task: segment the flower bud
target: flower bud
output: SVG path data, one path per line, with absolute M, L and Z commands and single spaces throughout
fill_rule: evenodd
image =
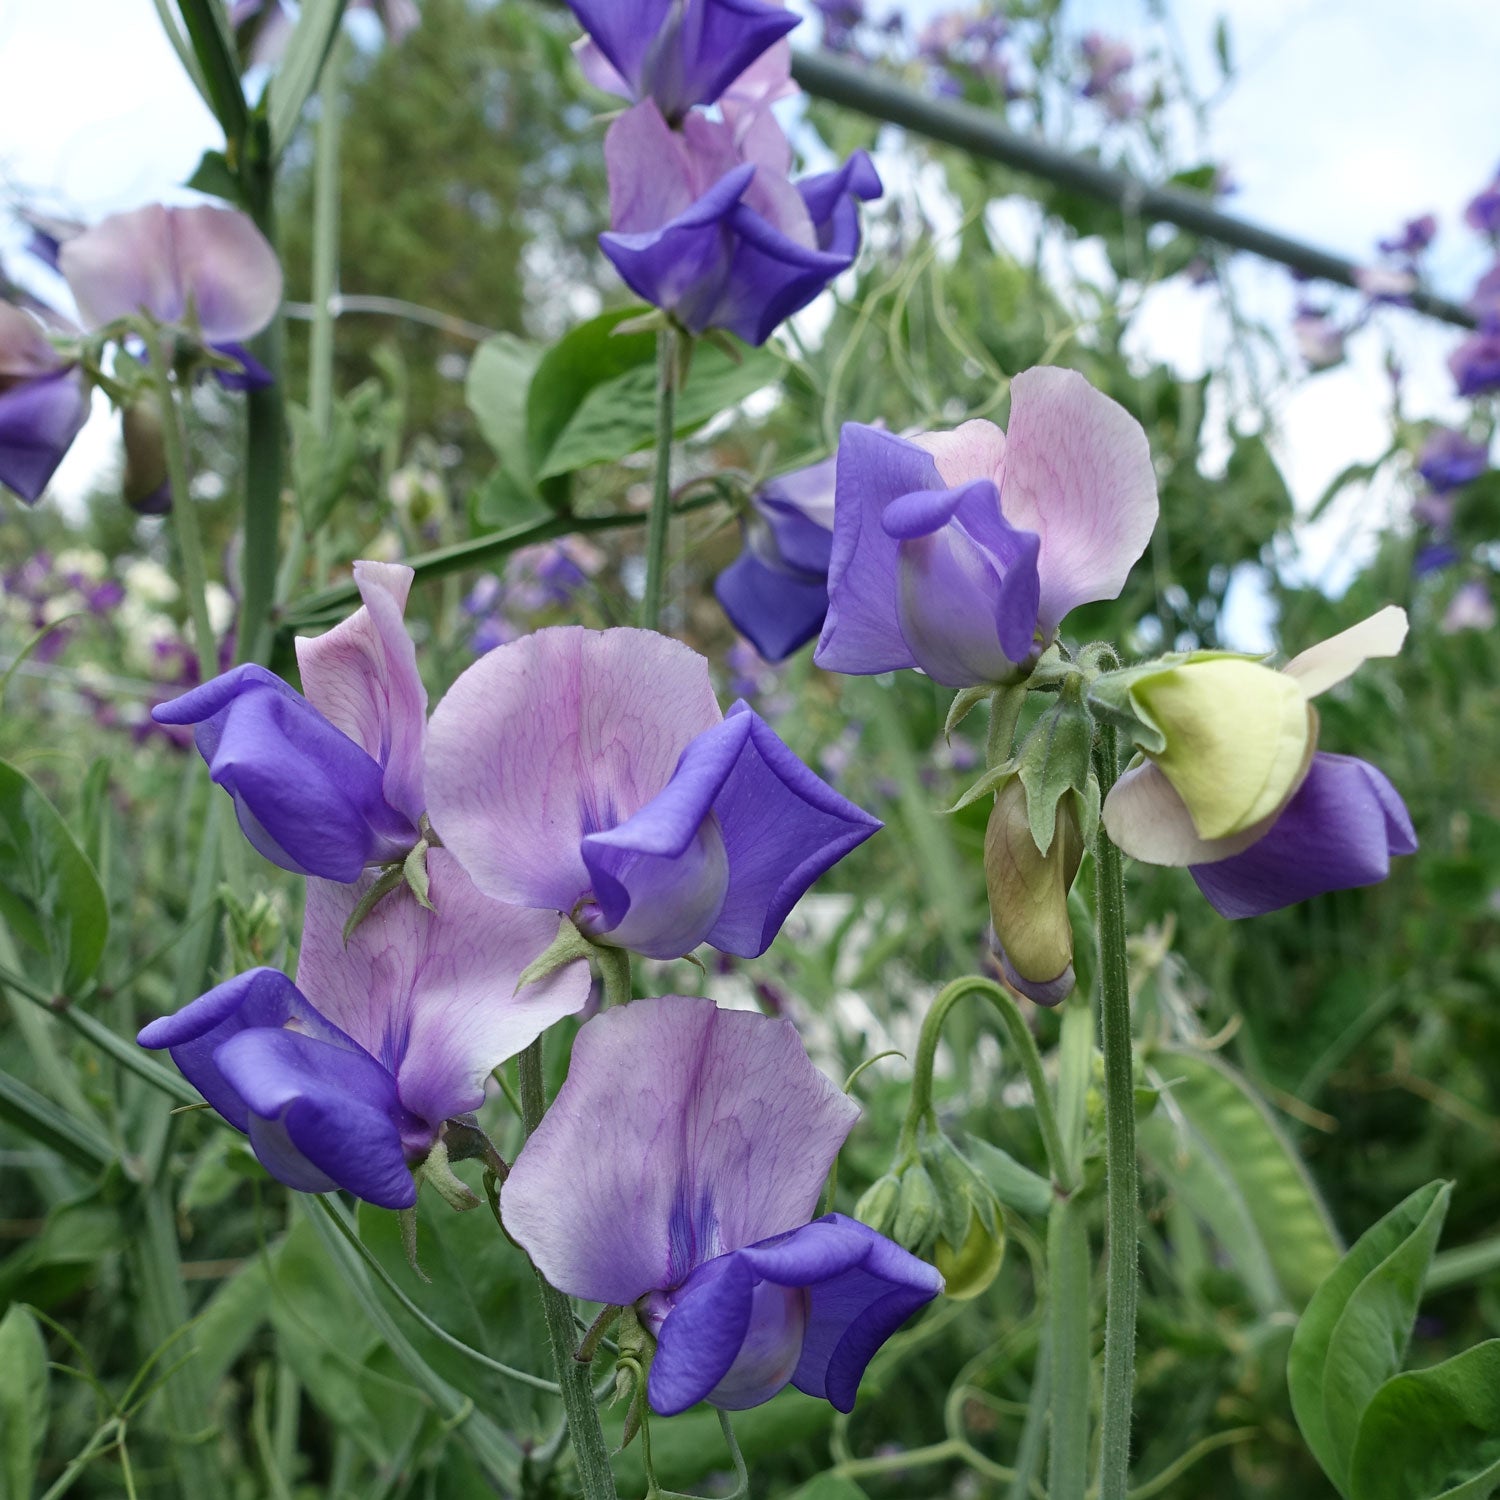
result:
M 895 1222 L 901 1187 L 900 1179 L 894 1174 L 888 1172 L 871 1185 L 857 1202 L 854 1216 L 878 1233 L 890 1235 Z
M 988 1226 L 976 1211 L 971 1213 L 966 1236 L 956 1250 L 943 1236 L 938 1238 L 934 1251 L 934 1262 L 945 1280 L 945 1295 L 954 1300 L 969 1300 L 982 1294 L 996 1278 L 1004 1258 L 1005 1236 L 1002 1223 Z
M 992 918 L 1005 976 L 1015 988 L 1039 1004 L 1057 1005 L 1072 989 L 1072 929 L 1067 898 L 1082 859 L 1084 842 L 1074 793 L 1066 793 L 1057 803 L 1053 838 L 1045 855 L 1041 853 L 1032 834 L 1025 786 L 1018 777 L 1009 779 L 998 793 L 986 832 L 984 859 Z
M 122 411 L 122 432 L 125 460 L 122 482 L 122 494 L 127 505 L 139 514 L 152 515 L 166 514 L 170 511 L 173 499 L 167 472 L 161 408 L 155 395 L 148 392 L 141 395 Z
M 1003 1260 L 1005 1236 L 1002 1217 L 994 1193 L 984 1179 L 946 1136 L 939 1133 L 926 1139 L 920 1152 L 938 1196 L 939 1214 L 933 1256 L 945 1277 L 945 1294 L 960 1301 L 981 1294 L 993 1280 Z
M 937 1193 L 931 1178 L 925 1168 L 918 1164 L 909 1167 L 901 1174 L 899 1196 L 891 1237 L 898 1243 L 916 1253 L 930 1242 L 937 1224 L 939 1207 Z

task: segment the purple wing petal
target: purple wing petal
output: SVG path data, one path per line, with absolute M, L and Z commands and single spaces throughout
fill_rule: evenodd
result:
M 0 481 L 30 503 L 36 502 L 89 417 L 90 401 L 76 372 L 65 371 L 28 380 L 0 391 Z
M 489 1071 L 520 1051 L 557 1020 L 580 1009 L 587 1000 L 590 981 L 586 963 L 579 961 L 517 993 L 517 979 L 555 936 L 556 918 L 541 912 L 503 905 L 479 894 L 448 850 L 432 849 L 427 858 L 432 911 L 425 910 L 404 885 L 382 898 L 344 944 L 343 926 L 375 876 L 351 886 L 311 880 L 297 977 L 299 986 L 324 1013 L 395 1076 L 403 1105 L 431 1126 L 481 1105 Z
M 1012 408 L 1000 480 L 1003 515 L 1014 526 L 1040 535 L 1040 627 L 1048 639 L 1069 609 L 1083 602 L 1117 597 L 1132 567 L 1146 547 L 1159 515 L 1155 474 L 1144 429 L 1127 411 L 1095 389 L 1076 371 L 1041 366 L 1019 373 L 1012 382 Z
M 860 246 L 860 226 L 856 200 L 867 201 L 878 199 L 883 194 L 883 184 L 869 156 L 863 150 L 854 152 L 837 170 L 801 179 L 796 186 L 805 203 L 817 234 L 819 247 L 827 252 L 841 256 L 851 263 Z
M 161 323 L 179 323 L 185 312 L 183 287 L 178 272 L 169 210 L 157 204 L 110 216 L 62 244 L 58 263 L 71 289 L 84 325 L 92 329 L 144 311 Z
M 0 380 L 9 379 L 24 380 L 56 374 L 68 363 L 43 334 L 42 324 L 19 307 L 0 300 Z
M 274 251 L 247 213 L 208 205 L 170 209 L 176 269 L 184 311 L 192 314 L 205 341 L 212 344 L 248 339 L 269 324 L 279 308 L 282 295 L 282 272 Z
M 556 1288 L 590 1300 L 628 1304 L 647 1292 L 678 1287 L 698 1264 L 804 1222 L 814 1207 L 829 1167 L 859 1109 L 813 1067 L 791 1025 L 755 1014 L 719 1010 L 708 1000 L 674 996 L 642 1000 L 595 1017 L 577 1034 L 567 1082 L 519 1156 L 501 1195 L 505 1224 Z
M 1191 873 L 1205 896 L 1220 914 L 1231 919 L 1260 915 L 1329 892 L 1377 883 L 1388 877 L 1390 856 L 1414 853 L 1418 845 L 1405 805 L 1386 777 L 1372 765 L 1355 758 L 1321 752 L 1315 755 L 1304 782 L 1269 831 L 1242 853 L 1214 863 L 1190 866 Z
M 733 762 L 713 803 L 728 859 L 729 881 L 721 913 L 707 935 L 708 941 L 725 951 L 746 957 L 758 956 L 769 946 L 797 900 L 822 873 L 884 825 L 877 819 L 838 794 L 797 758 L 761 717 L 742 702 L 733 706 L 723 725 L 706 733 L 735 748 Z
M 244 1030 L 220 1045 L 215 1059 L 225 1079 L 243 1099 L 249 1113 L 249 1137 L 258 1157 L 272 1175 L 295 1189 L 315 1193 L 339 1186 L 378 1206 L 399 1209 L 413 1205 L 417 1189 L 409 1167 L 404 1136 L 420 1151 L 423 1145 L 401 1105 L 391 1075 L 368 1055 L 289 1030 L 257 1027 Z
M 825 670 L 865 675 L 918 665 L 900 629 L 898 580 L 899 542 L 884 531 L 882 517 L 886 507 L 908 493 L 942 488 L 934 459 L 913 444 L 881 430 L 850 423 L 842 429 L 838 454 L 833 544 L 830 563 L 828 612 L 814 659 Z
M 254 1028 L 278 1029 L 290 1026 L 304 1034 L 353 1051 L 358 1044 L 315 1009 L 298 988 L 280 971 L 262 967 L 237 975 L 172 1014 L 150 1023 L 138 1034 L 139 1045 L 152 1049 L 167 1048 L 182 1074 L 224 1118 L 241 1131 L 248 1131 L 248 1109 L 243 1099 L 220 1071 L 214 1056 L 221 1045 L 243 1030 Z
M 691 649 L 654 633 L 628 629 L 596 632 L 556 626 L 490 651 L 461 675 L 434 711 L 428 733 L 427 792 L 434 827 L 483 893 L 500 900 L 568 912 L 591 885 L 580 847 L 584 835 L 614 827 L 644 807 L 668 782 L 683 751 L 696 735 L 721 719 L 704 659 Z
M 360 561 L 353 568 L 363 602 L 361 609 L 334 629 L 315 639 L 298 638 L 295 646 L 307 700 L 383 767 L 383 790 L 386 801 L 416 823 L 425 809 L 422 766 L 425 744 L 427 695 L 417 667 L 415 648 L 402 620 L 414 572 L 404 565 Z
M 714 593 L 727 616 L 766 661 L 775 662 L 783 660 L 819 633 L 828 608 L 827 585 L 821 581 L 808 581 L 766 565 L 747 549 L 715 580 Z

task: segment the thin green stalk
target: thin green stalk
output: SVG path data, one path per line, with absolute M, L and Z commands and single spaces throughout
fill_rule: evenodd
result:
M 1028 1500 L 1040 1464 L 1046 1437 L 1051 1388 L 1050 1347 L 1048 1338 L 1044 1335 L 1041 1340 L 1032 1380 L 1023 1428 L 1017 1446 L 1014 1468 L 1016 1473 L 1006 1500 Z
M 552 1286 L 536 1271 L 554 1364 L 559 1382 L 584 1500 L 617 1500 L 617 1492 L 591 1386 L 589 1365 L 575 1359 L 577 1344 L 571 1300 Z M 524 1125 L 528 1136 L 536 1130 L 547 1107 L 542 1064 L 542 1038 L 538 1038 L 519 1055 L 519 1076 Z
M 148 321 L 141 326 L 149 350 L 152 373 L 160 402 L 164 449 L 172 502 L 172 515 L 182 566 L 201 679 L 206 680 L 217 672 L 217 644 L 207 605 L 207 580 L 202 541 L 195 505 L 190 492 L 190 477 L 185 438 L 177 394 L 168 357 L 168 346 L 158 327 Z
M 670 467 L 675 425 L 675 398 L 677 378 L 677 335 L 669 323 L 663 325 L 657 336 L 657 404 L 655 481 L 646 542 L 646 574 L 641 614 L 642 627 L 651 630 L 658 629 L 665 583 L 666 546 L 671 505 Z
M 1096 844 L 1101 1026 L 1104 1060 L 1107 1204 L 1106 1321 L 1101 1417 L 1100 1500 L 1125 1500 L 1128 1491 L 1138 1273 L 1137 1176 L 1131 1018 L 1127 965 L 1122 858 L 1101 824 Z M 1094 759 L 1102 796 L 1107 795 L 1119 772 L 1116 732 L 1112 726 L 1101 726 Z

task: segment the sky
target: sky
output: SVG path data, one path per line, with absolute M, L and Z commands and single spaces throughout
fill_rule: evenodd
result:
M 1483 0 L 1355 0 L 1168 0 L 1179 45 L 1204 86 L 1216 78 L 1211 39 L 1219 15 L 1228 21 L 1237 78 L 1213 112 L 1210 145 L 1239 186 L 1227 209 L 1357 260 L 1409 216 L 1433 210 L 1443 225 L 1432 263 L 1439 287 L 1462 300 L 1483 263 L 1472 237 L 1458 228 L 1463 205 L 1500 166 L 1500 113 L 1496 109 L 1495 64 L 1500 55 L 1500 4 Z M 20 194 L 87 218 L 174 194 L 217 131 L 185 77 L 161 31 L 152 0 L 0 0 L 0 194 Z M 1389 394 L 1382 338 L 1356 340 L 1349 364 L 1305 382 L 1287 395 L 1278 412 L 1276 450 L 1300 507 L 1308 508 L 1334 473 L 1384 448 Z M 1212 360 L 1222 333 L 1213 296 L 1174 286 L 1155 297 L 1142 318 L 1143 348 L 1193 376 Z M 1405 371 L 1408 414 L 1436 418 L 1458 415 L 1444 361 L 1458 333 L 1402 310 L 1381 318 Z M 1404 502 L 1400 495 L 1354 492 L 1302 541 L 1306 571 L 1336 586 L 1373 518 Z M 1248 308 L 1280 327 L 1288 321 L 1296 293 L 1284 271 L 1239 255 L 1234 280 Z M 1150 34 L 1145 0 L 1072 0 L 1069 21 L 1143 43 Z M 80 491 L 113 451 L 110 423 L 96 419 L 57 478 L 61 492 Z M 0 253 L 15 270 L 17 237 L 0 229 Z M 917 13 L 944 8 L 934 0 L 917 0 Z

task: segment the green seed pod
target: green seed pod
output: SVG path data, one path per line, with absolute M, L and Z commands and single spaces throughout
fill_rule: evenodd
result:
M 934 1253 L 934 1262 L 945 1279 L 945 1295 L 955 1300 L 970 1300 L 985 1291 L 994 1280 L 1003 1262 L 1006 1238 L 1002 1219 L 998 1218 L 988 1227 L 979 1211 L 970 1216 L 967 1234 L 956 1251 L 945 1238 L 938 1238 Z

